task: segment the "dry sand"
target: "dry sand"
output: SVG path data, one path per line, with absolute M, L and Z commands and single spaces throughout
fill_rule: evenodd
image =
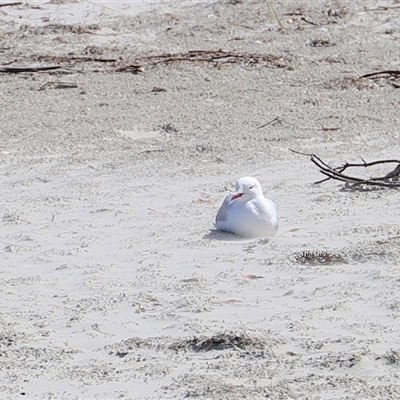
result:
M 333 166 L 352 161 L 399 157 L 399 81 L 394 78 L 358 79 L 363 73 L 400 69 L 400 3 L 391 1 L 272 1 L 283 30 L 265 1 L 230 1 L 131 3 L 100 3 L 57 1 L 0 7 L 0 66 L 62 65 L 61 69 L 46 72 L 4 73 L 0 75 L 1 231 L 0 386 L 1 398 L 56 399 L 400 399 L 400 268 L 399 191 L 386 189 L 348 188 L 336 180 L 313 186 L 322 176 L 308 158 L 292 153 L 287 149 L 316 153 Z M 280 234 L 270 240 L 245 240 L 211 231 L 215 212 L 237 179 L 247 174 L 258 177 L 268 196 L 278 204 L 281 220 Z M 149 60 L 142 57 L 201 50 L 221 50 L 237 55 L 254 54 L 211 62 Z M 333 259 L 307 261 L 303 252 L 328 252 Z M 131 70 L 116 71 L 131 64 Z

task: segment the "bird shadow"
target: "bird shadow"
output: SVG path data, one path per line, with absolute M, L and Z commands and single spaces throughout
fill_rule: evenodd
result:
M 204 235 L 203 239 L 209 240 L 230 241 L 244 241 L 249 239 L 247 238 L 241 237 L 232 233 L 216 230 L 210 230 L 210 232 Z

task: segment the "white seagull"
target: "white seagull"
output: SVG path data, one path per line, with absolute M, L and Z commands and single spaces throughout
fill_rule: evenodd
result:
M 264 197 L 260 183 L 255 177 L 243 177 L 236 182 L 235 193 L 231 194 L 226 197 L 219 210 L 216 217 L 215 226 L 218 230 L 230 232 L 243 237 L 266 237 L 275 235 L 279 227 L 279 223 L 277 211 L 275 203 L 271 200 Z

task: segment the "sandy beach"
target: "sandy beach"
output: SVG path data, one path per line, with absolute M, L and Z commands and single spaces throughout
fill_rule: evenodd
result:
M 5 399 L 210 399 L 214 400 L 271 399 L 400 399 L 400 202 L 398 189 L 350 185 L 334 180 L 313 184 L 324 178 L 308 157 L 290 151 L 316 154 L 334 168 L 346 162 L 399 159 L 400 72 L 360 78 L 369 73 L 400 70 L 400 3 L 396 1 L 221 1 L 92 2 L 61 0 L 46 2 L 14 2 L 0 1 L 0 148 L 1 220 L 0 249 L 0 398 Z M 241 176 L 255 176 L 279 209 L 280 231 L 271 239 L 245 239 L 214 230 L 213 221 L 221 203 Z M 388 173 L 394 166 L 380 165 L 354 172 L 367 178 Z

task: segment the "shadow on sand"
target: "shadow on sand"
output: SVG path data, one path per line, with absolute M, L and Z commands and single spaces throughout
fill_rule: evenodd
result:
M 210 232 L 203 236 L 203 239 L 209 240 L 230 241 L 245 241 L 250 239 L 248 238 L 241 237 L 232 233 L 216 230 L 210 230 Z

